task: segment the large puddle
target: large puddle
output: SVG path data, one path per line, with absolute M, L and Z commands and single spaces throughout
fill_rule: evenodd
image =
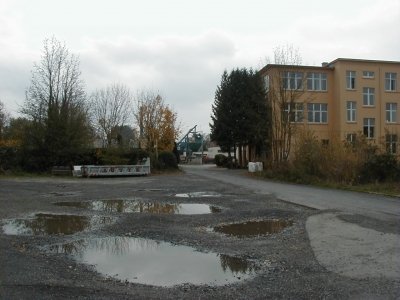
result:
M 165 214 L 177 214 L 186 215 L 203 214 L 216 213 L 221 211 L 221 209 L 217 207 L 205 204 L 177 203 L 146 202 L 135 200 L 122 200 L 100 200 L 92 201 L 70 202 L 57 202 L 55 205 L 89 209 L 103 212 L 132 213 L 142 213 Z
M 29 217 L 20 219 L 10 219 L 4 220 L 2 228 L 4 233 L 8 235 L 55 235 L 57 234 L 68 235 L 87 230 L 92 230 L 98 228 L 103 225 L 108 225 L 114 222 L 114 219 L 110 217 L 96 216 L 89 216 L 73 215 L 59 214 L 37 213 Z
M 291 221 L 276 219 L 269 219 L 271 220 L 255 221 L 250 221 L 242 223 L 237 223 L 217 226 L 213 228 L 214 231 L 222 233 L 227 235 L 234 236 L 241 238 L 278 233 L 282 231 L 285 228 L 292 225 L 293 222 Z
M 103 238 L 84 239 L 73 243 L 52 246 L 48 249 L 54 253 L 65 253 L 71 255 L 79 262 L 93 265 L 98 272 L 106 276 L 110 276 L 124 281 L 159 286 L 171 286 L 179 284 L 188 283 L 199 285 L 203 284 L 220 285 L 237 282 L 254 276 L 256 270 L 253 264 L 248 261 L 238 258 L 209 252 L 209 253 L 200 252 L 193 248 L 186 246 L 177 246 L 169 243 L 140 238 L 124 237 L 109 237 Z

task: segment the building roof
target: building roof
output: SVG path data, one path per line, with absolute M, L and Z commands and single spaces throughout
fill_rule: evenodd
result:
M 332 70 L 337 62 L 362 62 L 369 63 L 390 64 L 400 64 L 400 61 L 396 61 L 374 60 L 360 59 L 344 58 L 338 58 L 328 63 L 322 63 L 322 66 L 318 66 L 296 65 L 292 65 L 272 64 L 268 64 L 262 68 L 259 72 L 264 73 L 273 68 L 286 68 L 286 69 L 290 68 L 297 69 L 305 69 Z
M 262 68 L 259 72 L 262 73 L 264 73 L 269 70 L 274 68 L 297 69 L 309 69 L 320 70 L 322 69 L 327 70 L 331 70 L 332 68 L 333 67 L 321 66 L 316 66 L 298 65 L 291 65 L 273 64 L 267 64 L 266 66 Z
M 370 63 L 389 64 L 400 64 L 400 61 L 395 61 L 377 60 L 358 59 L 346 58 L 338 58 L 332 61 L 333 62 L 328 63 L 328 66 L 332 66 L 333 65 L 337 62 L 343 61 L 344 62 L 361 62 Z

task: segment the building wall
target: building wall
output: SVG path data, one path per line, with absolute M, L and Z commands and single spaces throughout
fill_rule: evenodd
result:
M 339 107 L 339 116 L 336 120 L 337 125 L 340 129 L 341 138 L 345 138 L 348 133 L 363 132 L 363 122 L 364 118 L 375 118 L 375 136 L 373 140 L 378 143 L 380 138 L 385 136 L 385 129 L 390 132 L 399 134 L 399 121 L 400 115 L 397 111 L 397 123 L 386 123 L 386 103 L 397 103 L 397 110 L 400 110 L 400 91 L 399 87 L 400 63 L 390 63 L 379 61 L 363 61 L 339 60 L 332 65 L 334 69 L 335 93 L 336 97 L 334 99 Z M 396 92 L 391 92 L 385 91 L 385 72 L 397 73 L 397 82 Z M 374 88 L 375 103 L 371 106 L 363 105 L 363 88 Z M 347 101 L 356 101 L 356 118 L 355 122 L 347 122 L 347 111 L 346 107 Z M 346 71 L 355 71 L 356 77 L 354 89 L 347 89 L 346 82 Z M 374 72 L 374 78 L 367 78 L 362 75 L 364 71 Z
M 303 72 L 304 76 L 303 93 L 298 101 L 304 103 L 304 122 L 296 123 L 296 127 L 304 127 L 313 131 L 316 136 L 322 140 L 331 138 L 335 136 L 345 141 L 348 134 L 358 134 L 363 133 L 365 118 L 371 118 L 375 120 L 374 131 L 374 136 L 370 141 L 378 144 L 384 142 L 386 133 L 396 134 L 398 139 L 397 148 L 397 153 L 400 153 L 399 145 L 400 137 L 400 62 L 376 61 L 352 59 L 338 59 L 322 67 L 296 66 L 268 65 L 259 72 L 263 75 L 277 76 L 277 69 L 281 71 L 287 69 L 291 71 Z M 311 123 L 307 121 L 307 103 L 323 103 L 328 105 L 328 119 L 327 123 Z M 327 77 L 327 91 L 309 91 L 307 88 L 307 72 L 312 72 L 325 73 Z M 387 122 L 386 117 L 386 103 L 397 103 L 396 122 L 392 123 Z M 395 91 L 385 91 L 385 74 L 389 72 L 396 74 L 396 87 Z M 374 104 L 369 106 L 363 104 L 363 94 L 364 88 L 374 88 Z M 347 120 L 347 101 L 353 101 L 356 105 L 356 117 L 354 123 Z M 347 71 L 353 71 L 355 75 L 355 84 L 354 89 L 347 88 L 347 82 L 346 77 Z M 374 76 L 371 78 L 364 76 L 364 71 L 373 72 Z

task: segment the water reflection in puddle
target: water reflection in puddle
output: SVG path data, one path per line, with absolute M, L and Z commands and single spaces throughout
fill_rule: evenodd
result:
M 221 209 L 217 207 L 204 204 L 190 204 L 192 203 L 175 204 L 156 202 L 146 202 L 135 200 L 97 200 L 95 201 L 67 202 L 57 202 L 55 205 L 89 209 L 103 212 L 134 213 L 142 213 L 165 214 L 179 214 L 183 215 L 202 214 L 216 213 L 221 211 Z
M 221 194 L 214 192 L 191 192 L 189 193 L 181 193 L 175 194 L 176 197 L 187 198 L 194 198 L 211 197 L 220 197 L 221 195 Z
M 82 240 L 72 243 L 51 246 L 49 250 L 54 253 L 64 253 L 72 255 L 79 262 L 94 265 L 98 272 L 106 276 L 111 276 L 121 280 L 138 283 L 161 286 L 171 286 L 183 283 L 221 285 L 235 282 L 253 276 L 256 270 L 250 262 L 239 258 L 213 253 L 206 253 L 197 251 L 193 248 L 186 246 L 176 246 L 166 242 L 159 242 L 142 238 L 122 237 L 108 237 Z
M 30 217 L 21 219 L 14 219 L 4 220 L 2 228 L 4 233 L 8 235 L 53 235 L 58 234 L 69 235 L 86 230 L 92 230 L 98 228 L 103 225 L 108 225 L 114 222 L 114 219 L 110 217 L 94 216 L 66 215 L 57 214 L 37 213 Z
M 277 219 L 270 219 L 272 220 L 255 221 L 251 221 L 243 223 L 239 223 L 224 225 L 217 226 L 213 228 L 214 231 L 237 237 L 251 237 L 261 235 L 272 234 L 281 232 L 285 228 L 292 225 L 292 221 L 281 220 Z

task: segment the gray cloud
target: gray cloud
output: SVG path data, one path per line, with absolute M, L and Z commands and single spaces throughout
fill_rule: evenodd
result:
M 195 5 L 172 1 L 177 6 L 172 9 L 171 2 L 160 1 L 157 5 L 151 2 L 122 1 L 119 7 L 110 2 L 82 1 L 75 0 L 62 4 L 63 8 L 76 7 L 73 25 L 69 14 L 58 15 L 59 7 L 49 0 L 40 5 L 28 0 L 2 0 L 0 6 L 0 98 L 12 113 L 18 112 L 18 105 L 23 103 L 25 90 L 28 86 L 33 63 L 40 60 L 41 40 L 54 34 L 59 40 L 64 40 L 71 51 L 80 56 L 82 76 L 86 83 L 88 93 L 114 82 L 123 83 L 133 90 L 150 89 L 161 92 L 165 99 L 177 112 L 187 128 L 197 124 L 207 132 L 215 90 L 225 69 L 229 70 L 235 67 L 261 67 L 265 57 L 272 57 L 273 47 L 290 43 L 299 48 L 304 63 L 314 65 L 340 57 L 392 60 L 400 60 L 400 41 L 397 28 L 400 28 L 400 2 L 396 0 L 373 0 L 337 1 L 332 6 L 317 0 L 309 0 L 297 3 L 284 1 L 273 3 L 266 1 L 256 1 L 252 4 L 223 1 L 204 1 Z
M 198 124 L 203 130 L 208 131 L 208 124 L 215 90 L 224 69 L 231 64 L 235 57 L 236 51 L 234 42 L 224 34 L 216 32 L 209 32 L 205 34 L 190 38 L 171 36 L 142 42 L 129 38 L 125 38 L 115 42 L 91 41 L 88 50 L 83 51 L 80 55 L 82 63 L 82 71 L 85 76 L 88 86 L 94 88 L 115 81 L 122 82 L 134 90 L 147 89 L 153 89 L 162 93 L 167 103 L 177 110 L 183 124 L 190 127 Z

